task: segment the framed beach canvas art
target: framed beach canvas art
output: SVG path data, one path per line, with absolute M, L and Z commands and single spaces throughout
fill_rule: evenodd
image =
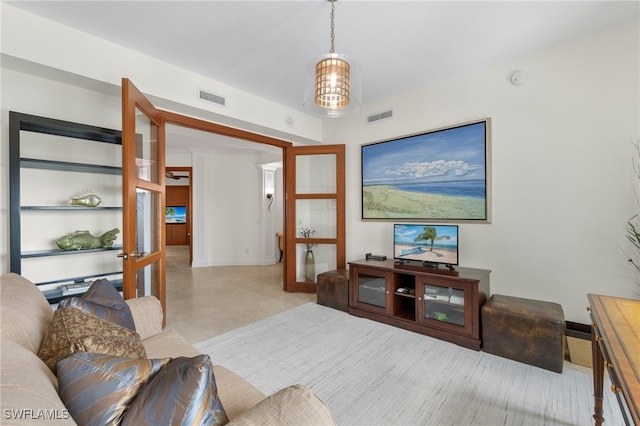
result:
M 362 172 L 362 220 L 402 220 L 490 222 L 490 118 L 479 120 L 376 143 L 361 146 Z

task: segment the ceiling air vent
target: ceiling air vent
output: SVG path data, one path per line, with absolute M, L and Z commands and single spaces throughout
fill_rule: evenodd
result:
M 209 102 L 214 103 L 221 106 L 226 106 L 226 98 L 223 96 L 218 95 L 201 89 L 199 89 L 199 99 Z
M 367 123 L 370 124 L 378 121 L 385 120 L 393 118 L 393 111 L 394 110 L 391 109 L 384 111 L 374 114 L 367 116 Z

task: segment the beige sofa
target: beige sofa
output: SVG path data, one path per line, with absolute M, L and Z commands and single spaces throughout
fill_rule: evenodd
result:
M 53 310 L 39 289 L 32 283 L 19 275 L 9 274 L 0 277 L 0 323 L 1 329 L 0 384 L 1 388 L 0 403 L 2 409 L 0 423 L 4 425 L 17 424 L 76 424 L 70 416 L 58 394 L 58 379 L 37 355 L 53 316 Z M 213 353 L 214 373 L 220 400 L 231 424 L 249 425 L 254 424 L 266 425 L 271 424 L 319 425 L 334 424 L 330 411 L 311 391 L 297 384 L 275 393 L 268 398 L 249 383 L 224 367 L 215 365 L 215 355 Z M 177 332 L 162 329 L 162 307 L 155 297 L 143 297 L 127 301 L 134 319 L 136 331 L 141 337 L 148 358 L 191 357 L 201 354 Z

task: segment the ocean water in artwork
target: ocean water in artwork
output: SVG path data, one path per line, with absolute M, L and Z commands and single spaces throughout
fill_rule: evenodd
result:
M 391 185 L 393 189 L 420 193 L 431 194 L 460 197 L 468 197 L 485 199 L 486 195 L 486 186 L 484 181 L 478 180 L 470 180 L 466 181 L 437 182 L 425 183 L 418 183 L 398 185 Z

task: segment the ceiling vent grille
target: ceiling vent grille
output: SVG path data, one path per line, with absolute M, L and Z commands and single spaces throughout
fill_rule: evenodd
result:
M 383 120 L 387 120 L 393 118 L 393 111 L 394 110 L 391 109 L 384 111 L 374 114 L 367 116 L 367 124 L 369 124 L 377 122 Z
M 226 106 L 226 98 L 223 96 L 219 95 L 200 89 L 199 90 L 199 99 L 202 100 L 209 102 L 214 103 L 221 106 Z

